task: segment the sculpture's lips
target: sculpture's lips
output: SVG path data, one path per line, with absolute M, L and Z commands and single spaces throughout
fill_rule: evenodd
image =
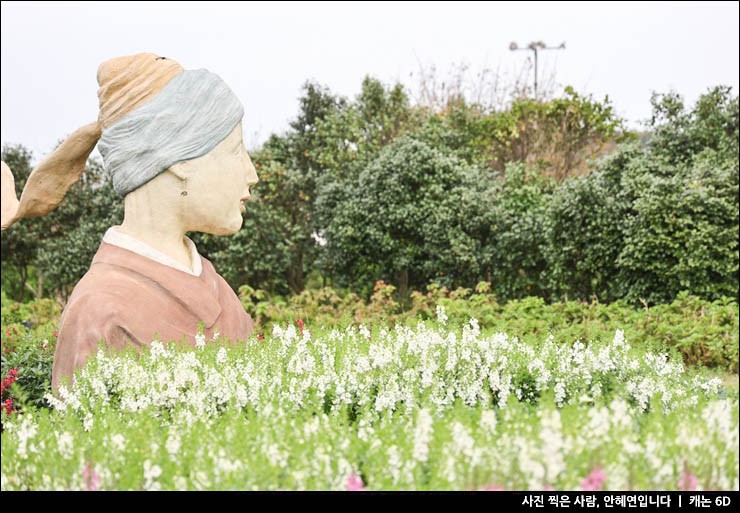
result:
M 250 196 L 247 196 L 240 199 L 240 209 L 242 213 L 246 212 L 246 208 L 244 204 L 244 201 L 248 201 L 250 198 Z

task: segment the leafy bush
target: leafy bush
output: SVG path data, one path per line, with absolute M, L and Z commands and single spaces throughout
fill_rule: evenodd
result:
M 61 309 L 57 303 L 49 299 L 43 299 L 26 303 L 18 303 L 7 300 L 3 290 L 2 295 L 2 322 L 0 368 L 0 374 L 4 380 L 14 368 L 17 373 L 18 378 L 3 400 L 10 399 L 13 403 L 13 408 L 17 409 L 29 404 L 39 406 L 44 405 L 43 396 L 51 390 L 51 374 L 56 341 L 56 335 Z
M 554 190 L 546 206 L 543 225 L 544 244 L 541 249 L 546 261 L 546 270 L 541 274 L 547 293 L 542 296 L 554 299 L 566 298 L 588 300 L 613 301 L 622 297 L 626 293 L 620 278 L 617 260 L 624 245 L 623 225 L 631 204 L 625 197 L 621 184 L 622 169 L 634 158 L 634 150 L 627 148 L 604 160 L 599 167 L 587 175 L 567 180 Z
M 550 287 L 550 298 L 598 299 L 604 301 L 624 299 L 635 305 L 669 303 L 683 290 L 712 301 L 727 295 L 738 298 L 739 262 L 738 226 L 740 222 L 737 199 L 739 192 L 738 127 L 738 104 L 727 88 L 716 88 L 700 98 L 692 111 L 686 111 L 677 94 L 654 98 L 653 136 L 646 146 L 627 145 L 601 163 L 587 176 L 567 180 L 555 190 L 546 216 L 547 236 L 546 257 L 549 267 L 544 275 Z
M 379 157 L 363 169 L 356 181 L 346 184 L 347 190 L 344 198 L 337 204 L 330 223 L 326 228 L 325 267 L 338 284 L 362 289 L 363 284 L 381 279 L 396 285 L 404 301 L 410 288 L 416 288 L 434 279 L 445 283 L 467 281 L 474 283 L 480 271 L 480 231 L 486 228 L 482 226 L 483 190 L 476 170 L 454 156 L 442 153 L 422 142 L 403 137 L 382 150 Z
M 624 299 L 635 305 L 669 303 L 683 290 L 712 301 L 728 295 L 739 299 L 740 259 L 738 255 L 739 196 L 738 99 L 728 87 L 713 88 L 688 109 L 676 93 L 653 96 L 653 117 L 642 142 L 621 145 L 613 152 L 615 140 L 627 139 L 608 101 L 599 102 L 568 89 L 564 97 L 547 101 L 517 100 L 505 111 L 491 111 L 454 97 L 439 113 L 412 106 L 402 85 L 389 87 L 367 77 L 357 98 L 350 102 L 315 84 L 307 84 L 298 115 L 286 136 L 274 136 L 253 156 L 261 179 L 245 217 L 244 228 L 231 238 L 195 234 L 196 243 L 236 291 L 242 284 L 281 295 L 303 293 L 309 273 L 318 273 L 321 284 L 351 288 L 364 299 L 370 296 L 376 280 L 394 284 L 402 307 L 408 307 L 408 292 L 434 281 L 449 288 L 469 287 L 486 280 L 500 301 L 536 295 L 551 301 L 572 299 L 605 302 Z M 16 300 L 54 295 L 64 299 L 87 268 L 105 229 L 121 218 L 122 202 L 112 192 L 99 164 L 91 160 L 79 184 L 74 186 L 58 210 L 41 219 L 24 219 L 2 235 L 3 290 Z M 18 192 L 30 172 L 30 152 L 19 146 L 5 146 L 2 155 L 16 174 Z M 590 159 L 607 149 L 613 154 L 594 165 Z
M 696 295 L 710 300 L 725 296 L 738 297 L 739 262 L 738 249 L 738 227 L 740 223 L 738 204 L 738 169 L 711 166 L 702 161 L 688 168 L 659 170 L 642 159 L 632 163 L 629 173 L 623 178 L 622 185 L 635 198 L 623 223 L 624 242 L 616 262 L 623 292 L 622 297 L 633 303 L 644 300 L 651 304 L 670 302 L 680 291 L 687 290 Z
M 123 200 L 114 191 L 111 180 L 104 172 L 102 163 L 90 158 L 79 181 L 68 192 L 55 210 L 43 217 L 22 219 L 2 233 L 2 260 L 5 274 L 6 266 L 11 268 L 18 279 L 12 286 L 15 300 L 23 298 L 32 268 L 36 275 L 35 297 L 40 298 L 45 293 L 66 300 L 75 285 L 88 269 L 106 231 L 110 226 L 121 223 L 123 216 Z M 13 171 L 17 195 L 20 195 L 31 172 L 31 154 L 21 146 L 3 146 L 2 158 Z
M 552 180 L 541 177 L 534 169 L 520 164 L 507 166 L 504 177 L 500 180 L 493 182 L 489 205 L 484 214 L 490 234 L 484 241 L 483 247 L 485 278 L 491 285 L 492 291 L 500 301 L 535 295 L 546 295 L 548 288 L 543 276 L 549 272 L 544 252 L 546 237 L 545 227 L 547 208 L 554 185 Z

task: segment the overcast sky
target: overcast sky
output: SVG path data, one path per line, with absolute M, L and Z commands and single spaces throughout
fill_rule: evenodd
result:
M 512 40 L 523 46 L 538 39 L 553 47 L 565 42 L 566 50 L 540 52 L 539 73 L 601 99 L 607 93 L 617 112 L 634 127 L 650 115 L 650 92 L 678 91 L 690 104 L 710 87 L 724 83 L 738 91 L 739 34 L 737 2 L 408 2 L 283 2 L 120 2 L 1 2 L 1 143 L 21 143 L 33 151 L 36 163 L 49 153 L 61 138 L 98 117 L 96 70 L 104 59 L 146 51 L 173 58 L 187 69 L 205 68 L 223 77 L 245 106 L 244 135 L 248 148 L 255 148 L 272 133 L 282 133 L 297 114 L 302 84 L 309 78 L 329 87 L 331 91 L 351 98 L 358 94 L 363 76 L 370 74 L 388 85 L 399 81 L 412 88 L 417 87 L 419 67 L 435 66 L 443 79 L 455 64 L 466 63 L 473 73 L 490 67 L 512 76 L 533 53 L 508 50 Z

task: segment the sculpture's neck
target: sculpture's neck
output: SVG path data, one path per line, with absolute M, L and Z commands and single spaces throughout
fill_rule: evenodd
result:
M 191 259 L 191 252 L 185 238 L 186 228 L 175 204 L 159 191 L 153 190 L 145 186 L 128 194 L 125 200 L 125 208 L 124 221 L 117 230 L 142 242 L 173 259 L 188 269 L 194 269 L 194 264 Z

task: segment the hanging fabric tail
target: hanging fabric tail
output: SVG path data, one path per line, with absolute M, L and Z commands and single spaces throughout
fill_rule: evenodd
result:
M 0 163 L 2 173 L 0 206 L 1 204 L 1 228 L 3 231 L 11 225 L 15 221 L 19 203 L 15 191 L 14 178 L 11 171 L 4 161 Z
M 6 229 L 22 218 L 43 216 L 52 210 L 61 202 L 69 188 L 79 180 L 83 172 L 88 158 L 101 135 L 101 130 L 97 121 L 75 131 L 46 159 L 32 171 L 21 195 L 20 202 L 16 199 L 12 172 L 3 161 L 2 166 L 2 230 Z
M 16 197 L 12 172 L 4 162 L 2 166 L 2 231 L 22 218 L 43 216 L 55 208 L 62 200 L 67 191 L 79 180 L 84 170 L 87 159 L 101 137 L 103 129 L 107 129 L 129 113 L 137 109 L 159 93 L 172 79 L 183 71 L 182 65 L 173 60 L 150 53 L 142 53 L 108 60 L 99 66 L 97 77 L 99 86 L 98 95 L 100 107 L 98 121 L 87 125 L 74 132 L 46 159 L 30 174 L 19 201 Z

